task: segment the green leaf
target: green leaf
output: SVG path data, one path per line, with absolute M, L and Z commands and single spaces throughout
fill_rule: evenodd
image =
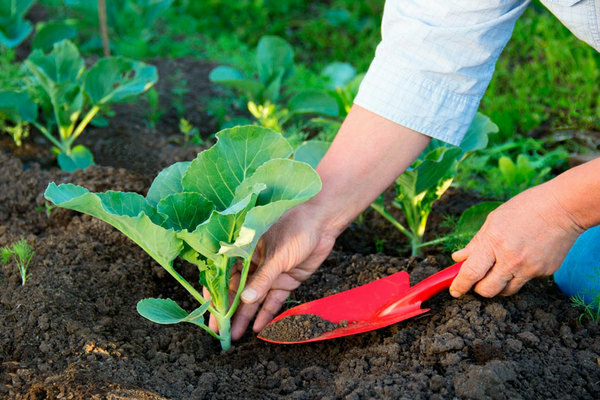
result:
M 263 36 L 259 41 L 256 52 L 257 65 L 260 81 L 267 87 L 277 75 L 281 74 L 282 79 L 286 78 L 291 74 L 293 67 L 293 58 L 294 56 L 292 47 L 282 38 L 275 36 Z
M 456 230 L 462 234 L 470 234 L 474 235 L 483 225 L 489 213 L 494 210 L 503 203 L 499 201 L 490 201 L 486 202 L 483 202 L 470 207 L 463 212 L 457 224 Z
M 262 184 L 267 185 L 259 194 L 255 207 L 248 212 L 245 220 L 240 230 L 239 236 L 233 245 L 224 244 L 219 254 L 224 254 L 230 257 L 235 256 L 246 258 L 250 256 L 254 249 L 258 240 L 286 211 L 316 195 L 321 190 L 321 182 L 317 173 L 306 163 L 285 159 L 272 159 L 257 169 L 255 173 L 243 182 L 236 191 L 236 198 L 240 198 L 250 192 L 254 192 L 257 185 Z
M 134 96 L 142 93 L 154 85 L 158 79 L 158 75 L 156 67 L 141 62 L 128 59 L 124 57 L 103 58 L 90 68 L 85 78 L 85 85 L 84 90 L 90 98 L 92 104 L 101 106 L 107 104 L 122 101 Z
M 36 0 L 4 0 L 0 2 L 0 18 L 9 17 L 24 17 L 27 12 L 31 7 Z
M 192 248 L 204 256 L 218 263 L 222 257 L 219 252 L 223 244 L 230 244 L 237 238 L 247 213 L 256 204 L 257 193 L 264 189 L 265 185 L 257 185 L 243 198 L 225 210 L 221 211 L 213 211 L 207 221 L 197 226 L 196 229 L 190 232 L 185 230 L 178 233 L 178 237 L 183 240 Z
M 241 126 L 222 131 L 217 134 L 217 143 L 211 148 L 201 153 L 190 165 L 183 177 L 182 182 L 185 191 L 200 193 L 214 204 L 217 210 L 223 210 L 229 207 L 234 197 L 236 187 L 256 170 L 260 165 L 273 158 L 286 158 L 292 153 L 292 148 L 280 134 L 269 129 L 257 126 Z
M 316 168 L 318 164 L 321 160 L 329 148 L 332 143 L 325 141 L 311 140 L 306 142 L 305 142 L 296 149 L 294 153 L 294 159 L 298 161 L 304 162 L 310 165 L 311 167 Z
M 160 200 L 172 194 L 182 192 L 183 188 L 181 181 L 185 172 L 191 163 L 192 162 L 178 162 L 164 169 L 157 175 L 148 191 L 146 198 L 149 204 L 156 206 Z
M 427 155 L 425 160 L 418 165 L 415 169 L 418 175 L 415 185 L 415 194 L 419 194 L 425 191 L 435 188 L 442 179 L 450 173 L 455 166 L 457 158 L 462 152 L 460 148 L 455 147 L 451 148 L 442 148 L 433 151 L 440 154 L 436 159 L 429 159 Z
M 356 71 L 354 67 L 348 63 L 342 62 L 332 62 L 325 67 L 321 73 L 321 75 L 325 76 L 329 80 L 328 87 L 329 89 L 334 90 L 339 87 L 343 87 L 349 83 L 356 75 Z
M 64 40 L 54 44 L 52 50 L 49 54 L 45 54 L 39 49 L 33 51 L 24 63 L 30 71 L 49 94 L 53 93 L 54 85 L 62 83 L 74 83 L 78 81 L 84 70 L 84 61 L 75 45 L 68 40 Z
M 316 90 L 309 90 L 297 94 L 291 98 L 288 104 L 288 108 L 291 113 L 300 114 L 318 114 L 330 116 L 337 116 L 339 112 L 338 104 L 335 98 L 324 92 Z
M 171 228 L 177 231 L 184 230 L 192 231 L 200 224 L 207 220 L 214 208 L 214 205 L 200 194 L 198 193 L 183 192 L 169 195 L 161 200 L 158 204 L 157 211 L 167 217 L 165 222 L 167 228 Z
M 139 314 L 153 322 L 161 324 L 174 324 L 182 322 L 187 322 L 204 325 L 203 317 L 209 306 L 210 302 L 207 302 L 189 314 L 184 310 L 174 301 L 170 299 L 149 298 L 139 301 L 136 308 Z
M 284 70 L 280 70 L 265 86 L 266 86 L 263 91 L 260 99 L 260 103 L 270 101 L 268 102 L 276 103 L 279 98 L 280 92 L 284 77 Z
M 44 24 L 38 24 L 37 31 L 32 43 L 32 49 L 40 49 L 45 52 L 51 51 L 54 44 L 66 39 L 67 40 L 75 38 L 77 34 L 77 28 L 71 23 L 63 21 L 51 21 Z
M 72 151 L 68 154 L 62 152 L 58 154 L 57 159 L 59 165 L 62 170 L 66 171 L 71 173 L 79 169 L 85 170 L 88 166 L 94 165 L 94 161 L 93 156 L 89 149 L 82 145 L 77 145 L 70 150 Z
M 498 126 L 492 122 L 490 118 L 481 113 L 477 112 L 460 145 L 461 148 L 465 153 L 482 149 L 488 146 L 488 134 L 497 133 L 499 130 Z
M 251 100 L 259 100 L 260 94 L 264 89 L 264 85 L 260 82 L 245 78 L 242 73 L 235 69 L 225 66 L 218 66 L 209 73 L 209 80 L 213 82 L 225 85 L 230 86 L 245 93 Z
M 126 235 L 141 247 L 160 264 L 164 267 L 169 266 L 179 253 L 183 245 L 173 230 L 166 229 L 152 222 L 149 216 L 155 211 L 145 200 L 141 195 L 134 193 L 111 192 L 101 193 L 92 193 L 82 187 L 70 184 L 62 184 L 58 186 L 51 182 L 45 192 L 44 197 L 58 206 L 88 214 L 108 223 Z
M 24 121 L 27 122 L 34 122 L 37 118 L 38 109 L 36 104 L 30 98 L 27 92 L 11 91 L 0 91 L 0 114 L 4 118 L 16 124 Z
M 20 17 L 15 17 L 11 18 L 0 18 L 0 46 L 8 48 L 14 48 L 24 41 L 30 34 L 33 28 L 32 24 L 28 21 L 24 20 Z

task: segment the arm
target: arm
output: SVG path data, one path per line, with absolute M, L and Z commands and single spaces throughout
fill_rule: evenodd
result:
M 567 171 L 552 180 L 517 195 L 490 214 L 482 228 L 469 244 L 464 249 L 452 254 L 455 261 L 466 260 L 450 289 L 451 295 L 458 297 L 472 288 L 482 296 L 492 297 L 498 294 L 507 295 L 515 294 L 528 280 L 536 277 L 549 276 L 557 270 L 580 233 L 589 228 L 600 224 L 600 158 Z

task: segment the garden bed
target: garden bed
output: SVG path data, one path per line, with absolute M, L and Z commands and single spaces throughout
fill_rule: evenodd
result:
M 176 161 L 193 159 L 200 148 L 174 145 L 167 127 L 152 130 L 146 127 L 140 107 L 130 103 L 119 108 L 109 127 L 87 131 L 82 140 L 96 156 L 99 165 L 70 175 L 53 166 L 50 155 L 40 163 L 31 158 L 47 146 L 36 137 L 23 149 L 15 149 L 5 137 L 0 144 L 0 247 L 26 237 L 36 252 L 24 287 L 13 264 L 2 268 L 0 276 L 0 397 L 19 399 L 295 399 L 442 398 L 505 399 L 524 398 L 589 399 L 600 398 L 600 329 L 593 323 L 578 320 L 579 312 L 548 278 L 528 283 L 516 296 L 488 300 L 472 294 L 457 300 L 442 292 L 427 303 L 428 314 L 377 331 L 332 341 L 298 345 L 274 345 L 258 340 L 250 331 L 226 353 L 222 353 L 218 342 L 194 325 L 161 326 L 142 318 L 135 310 L 137 301 L 146 297 L 170 297 L 189 310 L 193 304 L 187 293 L 135 244 L 110 226 L 94 218 L 58 208 L 47 217 L 42 194 L 49 181 L 77 183 L 97 192 L 112 189 L 145 193 L 157 171 Z M 430 250 L 426 259 L 398 257 L 402 243 L 397 232 L 375 213 L 367 210 L 362 224 L 353 226 L 339 240 L 334 251 L 317 273 L 293 294 L 289 306 L 358 286 L 402 270 L 409 271 L 413 284 L 450 264 L 448 256 Z M 432 236 L 445 233 L 437 227 L 443 213 L 459 214 L 474 201 L 471 195 L 455 191 L 441 200 L 431 217 Z M 180 69 L 200 83 L 192 95 L 210 94 L 205 75 L 210 67 L 190 60 L 174 61 Z M 205 134 L 215 131 L 214 122 L 198 108 L 194 122 Z M 198 281 L 191 264 L 177 266 L 190 281 Z M 374 237 L 384 240 L 383 253 L 375 254 Z M 161 76 L 168 76 L 169 68 L 159 64 Z M 168 102 L 169 88 L 159 88 Z

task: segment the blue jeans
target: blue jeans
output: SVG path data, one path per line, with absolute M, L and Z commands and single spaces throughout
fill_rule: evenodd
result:
M 559 288 L 568 296 L 579 296 L 583 298 L 587 304 L 593 303 L 600 294 L 600 226 L 596 226 L 584 232 L 574 244 L 560 268 L 554 275 L 554 279 Z M 594 305 L 598 306 L 598 302 Z

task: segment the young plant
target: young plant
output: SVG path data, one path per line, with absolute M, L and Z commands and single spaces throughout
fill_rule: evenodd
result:
M 37 119 L 37 106 L 30 98 L 26 92 L 16 91 L 0 91 L 0 132 L 5 132 L 11 135 L 16 145 L 21 146 L 23 138 L 27 137 L 29 133 L 29 124 L 33 122 Z
M 488 169 L 485 175 L 488 187 L 487 191 L 496 197 L 506 199 L 516 195 L 530 187 L 537 185 L 548 179 L 550 175 L 552 168 L 568 158 L 568 153 L 562 149 L 558 149 L 545 155 L 537 156 L 529 156 L 525 154 L 519 154 L 515 162 L 507 156 L 501 156 L 498 160 L 497 168 Z
M 261 125 L 281 132 L 283 125 L 300 115 L 313 114 L 331 116 L 337 116 L 339 111 L 336 99 L 326 92 L 317 90 L 306 90 L 291 96 L 283 96 L 281 92 L 285 80 L 293 73 L 294 67 L 293 59 L 294 55 L 292 47 L 284 40 L 275 36 L 263 36 L 259 41 L 256 51 L 257 78 L 246 78 L 243 73 L 233 68 L 225 66 L 220 66 L 212 70 L 209 76 L 210 81 L 228 86 L 244 94 L 248 100 L 248 109 Z M 287 102 L 281 101 L 281 97 L 285 97 Z
M 179 129 L 181 133 L 184 137 L 183 141 L 185 146 L 192 144 L 196 145 L 202 143 L 202 139 L 199 133 L 198 128 L 194 127 L 189 121 L 182 117 L 179 122 Z
M 487 134 L 497 131 L 497 126 L 490 121 L 485 115 L 477 113 L 466 135 L 461 143 L 461 147 L 450 146 L 438 141 L 433 140 L 414 164 L 397 179 L 395 185 L 396 195 L 392 205 L 403 210 L 406 220 L 406 227 L 393 217 L 384 204 L 383 194 L 371 206 L 392 224 L 410 240 L 411 254 L 415 256 L 420 255 L 422 247 L 427 244 L 422 242 L 427 222 L 433 203 L 439 199 L 450 186 L 456 173 L 456 166 L 471 152 L 483 148 L 487 145 Z
M 34 50 L 25 61 L 25 66 L 32 77 L 31 89 L 38 96 L 37 100 L 51 115 L 44 125 L 36 121 L 32 122 L 54 146 L 53 150 L 57 155 L 59 166 L 63 169 L 70 172 L 80 168 L 84 169 L 93 164 L 93 157 L 90 151 L 82 145 L 73 146 L 74 142 L 83 132 L 92 119 L 104 108 L 113 103 L 124 101 L 149 89 L 158 80 L 156 68 L 146 64 L 121 57 L 102 58 L 86 72 L 84 61 L 75 45 L 69 41 L 65 40 L 53 45 L 53 49 L 48 55 L 39 50 Z M 55 125 L 58 131 L 58 136 L 51 134 Z
M 36 0 L 2 0 L 0 3 L 0 47 L 13 48 L 17 46 L 28 37 L 33 28 L 31 23 L 23 18 Z
M 600 293 L 597 293 L 591 302 L 586 301 L 585 297 L 581 295 L 578 295 L 570 297 L 571 305 L 573 307 L 579 307 L 583 308 L 583 312 L 581 313 L 578 319 L 579 325 L 582 325 L 583 319 L 587 317 L 596 324 L 600 324 Z
M 27 243 L 25 239 L 22 239 L 11 246 L 6 246 L 0 249 L 0 260 L 4 266 L 12 259 L 15 261 L 21 277 L 22 285 L 25 285 L 26 281 L 29 276 L 28 271 L 29 265 L 34 255 L 32 248 Z
M 145 197 L 138 194 L 117 192 L 93 193 L 82 187 L 70 184 L 49 184 L 44 196 L 58 206 L 90 214 L 112 225 L 129 237 L 141 247 L 186 289 L 201 305 L 189 314 L 171 299 L 146 299 L 139 302 L 137 308 L 141 315 L 157 323 L 168 324 L 187 322 L 200 326 L 220 341 L 223 349 L 230 348 L 230 320 L 238 306 L 258 239 L 284 212 L 314 196 L 320 190 L 321 182 L 315 171 L 307 164 L 289 159 L 293 149 L 279 133 L 258 126 L 245 126 L 224 130 L 217 134 L 217 144 L 203 152 L 192 162 L 179 162 L 163 170 L 155 179 Z M 210 294 L 210 300 L 203 297 L 198 289 L 175 271 L 174 261 L 178 256 L 198 267 L 200 283 Z M 228 299 L 232 265 L 240 259 L 243 265 L 239 286 L 231 303 Z M 218 332 L 213 331 L 203 322 L 206 311 L 215 316 L 218 324 Z

